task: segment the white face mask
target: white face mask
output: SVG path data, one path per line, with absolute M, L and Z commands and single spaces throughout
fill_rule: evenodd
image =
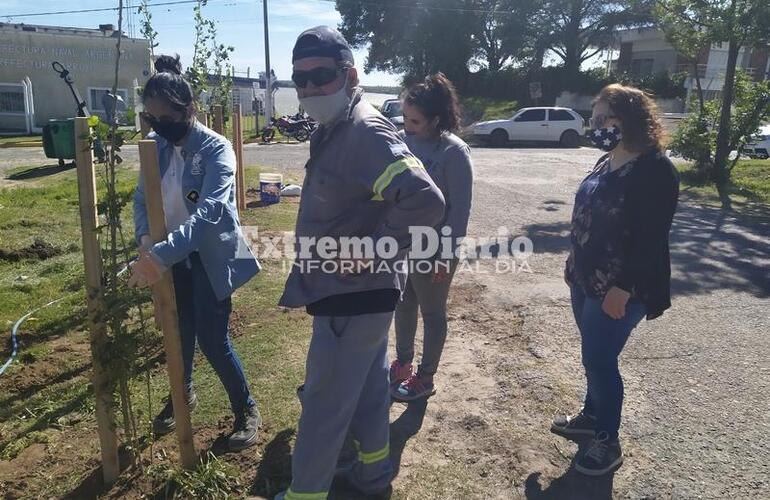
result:
M 327 125 L 332 123 L 344 112 L 345 112 L 350 104 L 351 98 L 348 94 L 347 84 L 348 78 L 346 73 L 345 82 L 340 90 L 333 94 L 299 98 L 300 104 L 309 116 L 323 125 Z

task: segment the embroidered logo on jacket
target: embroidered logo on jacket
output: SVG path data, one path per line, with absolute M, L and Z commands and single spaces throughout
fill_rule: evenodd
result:
M 197 153 L 193 156 L 192 161 L 191 170 L 191 174 L 195 176 L 202 174 L 202 170 L 201 165 L 202 159 L 201 154 Z
M 195 190 L 191 190 L 186 196 L 187 199 L 193 203 L 197 203 L 198 199 L 199 200 L 200 196 L 199 192 Z

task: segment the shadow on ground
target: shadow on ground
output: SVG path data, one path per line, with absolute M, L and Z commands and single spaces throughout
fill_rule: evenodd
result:
M 527 500 L 613 500 L 613 486 L 616 469 L 603 476 L 597 477 L 591 477 L 583 475 L 574 470 L 575 457 L 579 456 L 589 444 L 589 440 L 578 440 L 570 439 L 578 444 L 578 451 L 574 456 L 567 470 L 560 476 L 554 479 L 545 488 L 540 482 L 541 472 L 533 472 L 526 478 L 524 495 Z
M 726 212 L 719 207 L 680 202 L 671 233 L 672 283 L 672 295 L 700 294 L 724 289 L 747 293 L 760 297 L 770 297 L 770 275 L 767 271 L 767 263 L 770 257 L 770 206 L 759 204 L 748 204 L 736 212 Z
M 249 495 L 258 495 L 271 499 L 278 493 L 288 488 L 291 482 L 291 442 L 295 433 L 294 429 L 283 429 L 266 446 L 251 487 L 249 491 Z
M 394 478 L 399 474 L 402 455 L 408 440 L 417 434 L 421 428 L 423 423 L 428 403 L 428 398 L 407 403 L 405 411 L 390 425 L 390 444 L 391 458 L 394 468 Z
M 29 180 L 49 176 L 75 168 L 75 163 L 71 162 L 61 166 L 57 164 L 55 165 L 47 165 L 38 167 L 34 167 L 12 174 L 7 177 L 8 180 Z

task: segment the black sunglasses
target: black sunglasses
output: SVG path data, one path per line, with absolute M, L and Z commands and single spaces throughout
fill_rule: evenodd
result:
M 346 68 L 341 69 L 325 67 L 320 67 L 307 71 L 299 71 L 295 70 L 292 74 L 292 80 L 298 88 L 306 88 L 309 81 L 313 83 L 317 88 L 328 84 L 334 81 Z

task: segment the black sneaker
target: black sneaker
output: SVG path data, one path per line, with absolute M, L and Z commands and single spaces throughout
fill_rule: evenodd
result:
M 596 436 L 590 443 L 586 449 L 577 459 L 575 463 L 575 469 L 582 474 L 590 476 L 601 476 L 620 466 L 623 462 L 624 457 L 618 440 L 610 441 L 609 436 L 606 432 L 600 432 Z
M 579 413 L 573 416 L 565 415 L 561 415 L 554 418 L 551 427 L 551 432 L 568 438 L 581 437 L 595 437 L 596 419 L 584 413 L 582 408 Z
M 156 435 L 163 435 L 169 433 L 175 429 L 175 421 L 171 397 L 169 396 L 164 407 L 153 421 L 153 430 Z M 191 412 L 197 407 L 197 395 L 193 392 L 191 392 L 186 395 L 188 406 Z
M 236 416 L 233 431 L 228 440 L 228 446 L 231 451 L 240 451 L 250 447 L 257 443 L 257 432 L 262 423 L 261 417 L 256 405 L 252 405 Z

